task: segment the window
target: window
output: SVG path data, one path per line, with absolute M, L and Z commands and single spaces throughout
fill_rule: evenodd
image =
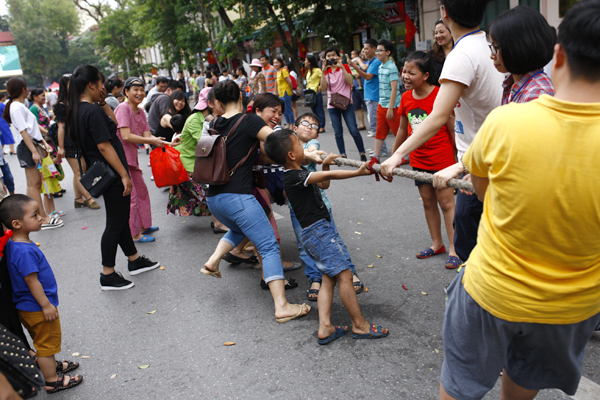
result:
M 495 0 L 489 3 L 486 10 L 481 26 L 480 24 L 481 29 L 485 30 L 491 21 L 497 16 L 506 11 L 510 9 L 510 0 Z

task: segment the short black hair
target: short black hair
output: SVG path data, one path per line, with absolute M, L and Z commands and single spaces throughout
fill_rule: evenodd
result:
M 326 55 L 331 52 L 335 52 L 338 57 L 340 55 L 338 49 L 332 46 L 328 47 L 325 51 L 325 55 Z
M 0 222 L 9 229 L 13 229 L 12 222 L 16 220 L 22 220 L 24 216 L 25 210 L 25 206 L 31 202 L 36 202 L 32 198 L 26 195 L 20 194 L 15 194 L 7 197 L 3 199 L 0 203 Z
M 303 119 L 309 118 L 314 120 L 320 128 L 320 126 L 319 117 L 315 114 L 311 112 L 308 112 L 301 115 L 297 118 L 295 122 L 295 126 L 298 127 Z
M 525 74 L 544 67 L 552 59 L 556 40 L 556 31 L 537 10 L 527 6 L 518 6 L 497 16 L 489 25 L 487 31 L 489 36 L 501 50 L 502 61 L 508 72 L 515 74 Z
M 171 80 L 170 80 L 168 84 L 167 89 L 171 89 L 173 91 L 180 90 L 184 90 L 184 85 L 180 82 L 177 80 L 173 79 Z
M 261 59 L 259 58 L 264 58 L 268 61 L 270 60 L 269 56 L 265 54 L 263 54 L 258 58 Z
M 392 42 L 386 39 L 381 39 L 377 41 L 377 46 L 381 45 L 384 46 L 385 51 L 390 51 L 390 58 L 392 55 L 394 50 L 394 46 Z
M 477 27 L 481 24 L 486 10 L 487 4 L 490 0 L 440 0 L 440 4 L 445 8 L 449 18 L 462 27 L 470 29 Z
M 222 103 L 224 107 L 230 103 L 236 103 L 240 100 L 240 96 L 241 92 L 239 86 L 235 82 L 231 80 L 227 80 L 219 83 L 214 87 L 214 93 L 216 100 L 218 100 Z
M 267 156 L 276 163 L 280 165 L 285 165 L 287 161 L 287 154 L 293 150 L 294 144 L 292 139 L 295 135 L 293 131 L 286 129 L 282 129 L 273 132 L 267 136 L 264 144 L 264 148 Z
M 6 92 L 0 92 L 0 100 L 4 100 L 2 99 L 6 98 L 7 94 Z
M 573 79 L 582 79 L 592 82 L 596 82 L 600 81 L 600 48 L 598 44 L 600 40 L 600 0 L 584 0 L 574 5 L 567 13 L 560 25 L 558 31 L 558 43 L 562 46 L 567 57 L 568 66 Z
M 254 101 L 251 112 L 256 114 L 256 110 L 261 111 L 268 107 L 274 107 L 281 106 L 282 112 L 283 114 L 285 111 L 285 104 L 284 100 L 280 97 L 271 93 L 262 93 L 257 95 L 254 99 Z
M 377 41 L 374 39 L 369 39 L 364 42 L 364 43 L 369 45 L 372 48 L 376 48 L 377 46 Z
M 156 84 L 164 83 L 168 83 L 169 81 L 169 79 L 167 77 L 163 76 L 158 76 L 156 79 Z

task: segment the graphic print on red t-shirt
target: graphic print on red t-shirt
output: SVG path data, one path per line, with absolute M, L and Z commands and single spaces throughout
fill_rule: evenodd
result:
M 418 168 L 433 171 L 438 171 L 453 165 L 455 162 L 454 150 L 450 136 L 445 125 L 431 139 L 410 154 L 410 166 Z M 429 96 L 423 99 L 416 99 L 413 97 L 412 90 L 405 92 L 402 97 L 399 109 L 400 115 L 408 118 L 408 136 L 412 135 L 431 113 L 439 88 L 436 86 Z

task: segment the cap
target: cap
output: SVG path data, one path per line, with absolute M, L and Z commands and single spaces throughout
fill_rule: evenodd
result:
M 130 77 L 125 81 L 124 85 L 123 90 L 128 89 L 133 86 L 136 86 L 145 87 L 145 86 L 141 78 L 137 77 Z
M 203 110 L 207 108 L 208 107 L 207 102 L 207 98 L 208 94 L 212 88 L 208 87 L 201 90 L 198 97 L 198 100 L 194 108 L 196 110 Z

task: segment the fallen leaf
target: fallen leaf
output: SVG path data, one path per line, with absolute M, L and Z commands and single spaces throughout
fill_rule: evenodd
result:
M 375 266 L 372 264 L 366 266 L 369 268 L 373 268 Z
M 360 222 L 356 223 L 359 224 L 363 224 Z
M 357 248 L 357 250 L 360 250 L 360 248 Z
M 187 221 L 181 221 L 182 224 L 186 222 Z
M 235 345 L 235 342 L 224 342 L 223 345 L 226 346 L 230 346 Z
M 402 283 L 402 287 L 404 290 L 408 290 L 406 286 L 403 284 Z
M 363 233 L 356 231 L 355 230 L 355 234 L 360 235 Z
M 377 258 L 382 258 L 382 256 L 380 255 L 376 255 Z
M 83 227 L 80 229 L 84 230 L 89 228 L 88 227 Z
M 434 349 L 436 353 L 439 353 L 439 350 L 438 349 Z
M 81 356 L 82 359 L 86 359 L 90 358 L 90 356 Z
M 422 198 L 417 199 L 420 200 L 422 200 Z
M 429 295 L 427 293 L 422 291 L 422 293 L 421 291 L 422 295 Z
M 115 374 L 111 375 L 109 379 L 114 379 L 117 375 L 118 374 Z
M 141 365 L 137 368 L 141 369 L 145 369 L 149 368 L 150 365 Z
M 160 269 L 161 270 L 165 270 L 165 267 L 164 266 L 160 266 L 159 270 Z
M 42 243 L 36 242 L 36 245 L 39 247 L 41 244 Z
M 73 357 L 77 357 L 81 354 L 78 352 L 76 352 L 72 354 Z
M 366 286 L 364 289 L 364 292 L 368 292 L 369 290 Z
M 147 312 L 147 314 L 153 314 L 158 310 L 152 310 L 154 311 Z
M 363 198 L 361 198 L 361 201 L 365 199 Z

